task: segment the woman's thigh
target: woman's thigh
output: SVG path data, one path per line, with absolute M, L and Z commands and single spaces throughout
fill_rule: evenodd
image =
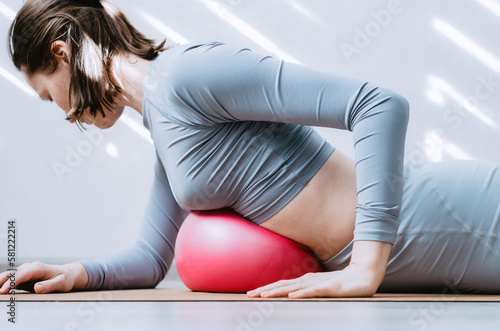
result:
M 413 169 L 408 164 L 405 168 L 405 179 L 398 236 L 390 255 L 385 278 L 378 291 L 388 291 L 479 292 L 500 292 L 500 195 L 500 166 L 472 161 L 457 160 L 425 165 L 418 169 Z M 350 256 L 351 244 L 327 262 L 326 268 L 333 270 L 345 267 Z

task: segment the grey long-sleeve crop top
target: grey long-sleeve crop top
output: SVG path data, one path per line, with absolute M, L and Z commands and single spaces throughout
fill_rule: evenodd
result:
M 259 55 L 246 48 L 236 48 L 218 42 L 182 44 L 163 52 L 149 64 L 143 105 L 143 123 L 150 132 L 156 151 L 155 177 L 139 238 L 135 245 L 124 251 L 105 258 L 80 260 L 90 275 L 86 290 L 154 287 L 165 275 L 173 260 L 176 235 L 188 211 L 230 208 L 256 224 L 263 222 L 287 204 L 322 166 L 334 148 L 310 126 L 319 126 L 350 130 L 354 138 L 357 194 L 354 240 L 370 240 L 394 243 L 398 227 L 403 181 L 403 158 L 409 111 L 407 101 L 399 95 L 366 82 L 321 72 L 266 56 Z

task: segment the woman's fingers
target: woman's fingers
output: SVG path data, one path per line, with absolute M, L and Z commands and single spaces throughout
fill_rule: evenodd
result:
M 7 271 L 2 273 L 1 276 L 0 281 L 2 282 L 2 286 L 0 289 L 0 293 L 2 294 L 6 294 L 12 288 L 18 288 L 17 285 L 21 283 L 23 283 L 23 279 L 26 278 L 26 272 L 23 271 L 22 265 L 15 271 Z
M 2 273 L 0 277 L 0 281 L 2 284 L 0 291 L 1 294 L 6 294 L 12 288 L 17 288 L 17 285 L 22 283 L 27 280 L 23 280 L 26 278 L 26 267 L 23 263 L 16 271 L 7 271 Z
M 311 286 L 289 293 L 289 298 L 300 298 L 321 297 L 335 297 L 339 296 L 338 286 L 332 283 L 327 284 L 323 284 Z
M 37 281 L 46 279 L 50 277 L 51 269 L 48 265 L 38 262 L 31 263 L 26 263 L 18 267 L 16 271 L 9 271 L 3 272 L 0 276 L 0 282 L 2 285 L 0 288 L 0 294 L 6 294 L 10 289 L 14 288 L 23 290 L 34 291 L 36 292 L 35 285 Z
M 290 284 L 289 285 L 276 287 L 261 291 L 260 294 L 261 297 L 274 297 L 287 296 L 289 292 L 295 291 L 301 288 L 302 284 L 299 283 L 301 282 L 294 282 Z
M 39 294 L 44 293 L 56 292 L 61 291 L 61 279 L 60 279 L 62 275 L 59 275 L 52 279 L 44 281 L 38 281 L 34 286 L 35 293 Z
M 310 274 L 306 274 L 298 278 L 289 280 L 281 280 L 258 288 L 246 293 L 250 297 L 257 297 L 261 296 L 264 297 L 268 297 L 287 296 L 289 292 L 295 291 L 300 289 L 306 286 L 306 281 L 310 278 Z
M 260 297 L 262 293 L 270 291 L 275 289 L 284 287 L 285 286 L 289 286 L 291 282 L 290 280 L 282 280 L 263 286 L 247 292 L 248 297 Z
M 293 280 L 287 285 L 279 285 L 274 283 L 247 293 L 249 297 L 259 297 L 268 298 L 286 296 L 293 298 L 319 297 L 326 296 L 336 296 L 338 289 L 331 281 L 329 284 L 322 283 L 318 284 L 319 279 L 317 277 L 315 281 L 306 281 L 303 279 L 298 278 Z
M 86 273 L 84 267 L 77 263 L 62 265 L 50 265 L 37 262 L 22 264 L 15 272 L 6 271 L 0 274 L 0 294 L 6 294 L 12 288 L 27 290 L 37 293 L 62 292 L 68 292 L 72 290 L 75 285 L 75 281 L 78 280 L 81 288 L 85 286 L 87 279 L 80 276 L 78 272 L 82 273 L 82 269 Z
M 72 285 L 65 274 L 62 273 L 51 279 L 43 281 L 40 281 L 35 284 L 35 291 L 38 295 L 40 293 L 61 292 L 68 292 L 72 290 Z
M 10 285 L 11 280 L 10 277 L 11 277 L 11 273 L 9 272 L 2 272 L 0 275 L 0 294 L 6 294 L 8 291 L 8 289 Z M 6 288 L 7 290 L 5 290 Z
M 247 293 L 248 297 L 257 297 L 259 296 L 268 298 L 272 297 L 285 296 L 292 298 L 323 297 L 361 297 L 372 296 L 376 293 L 378 286 L 374 272 L 367 268 L 356 265 L 350 265 L 344 269 L 338 271 L 309 273 L 296 279 L 279 281 L 256 289 Z

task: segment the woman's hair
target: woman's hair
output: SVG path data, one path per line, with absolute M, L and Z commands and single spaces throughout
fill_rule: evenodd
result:
M 92 117 L 96 116 L 98 112 L 105 118 L 104 107 L 110 110 L 116 96 L 121 92 L 121 88 L 114 83 L 110 70 L 113 57 L 119 54 L 131 53 L 145 60 L 152 60 L 162 51 L 166 50 L 165 41 L 156 46 L 153 40 L 147 38 L 132 26 L 124 14 L 114 5 L 104 0 L 27 0 L 18 13 L 9 30 L 9 54 L 18 71 L 24 65 L 28 75 L 38 72 L 50 74 L 57 70 L 57 61 L 52 51 L 53 41 L 62 40 L 66 42 L 70 50 L 69 62 L 71 70 L 71 82 L 69 88 L 69 101 L 72 110 L 66 119 L 74 119 L 82 127 L 81 120 L 84 110 L 89 109 Z

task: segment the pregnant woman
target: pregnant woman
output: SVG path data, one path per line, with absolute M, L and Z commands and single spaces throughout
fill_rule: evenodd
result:
M 448 288 L 462 292 L 500 292 L 500 166 L 470 161 L 457 161 L 413 167 L 403 159 L 409 109 L 407 101 L 398 94 L 370 83 L 320 72 L 218 42 L 184 44 L 168 48 L 156 45 L 136 30 L 117 7 L 105 1 L 28 0 L 22 7 L 9 31 L 11 59 L 42 99 L 56 102 L 71 123 L 95 125 L 100 128 L 110 128 L 118 119 L 127 105 L 141 114 L 155 144 L 156 153 L 155 178 L 140 237 L 135 246 L 119 254 L 96 260 L 87 259 L 60 266 L 34 262 L 20 266 L 16 274 L 16 286 L 34 284 L 35 293 L 64 291 L 154 287 L 162 280 L 172 262 L 177 232 L 189 212 L 228 208 L 261 227 L 308 247 L 326 270 L 262 286 L 247 294 L 254 297 L 370 296 L 379 291 L 439 291 Z M 353 131 L 355 160 L 345 157 L 309 126 L 321 126 Z M 9 272 L 0 273 L 1 293 L 7 293 Z

